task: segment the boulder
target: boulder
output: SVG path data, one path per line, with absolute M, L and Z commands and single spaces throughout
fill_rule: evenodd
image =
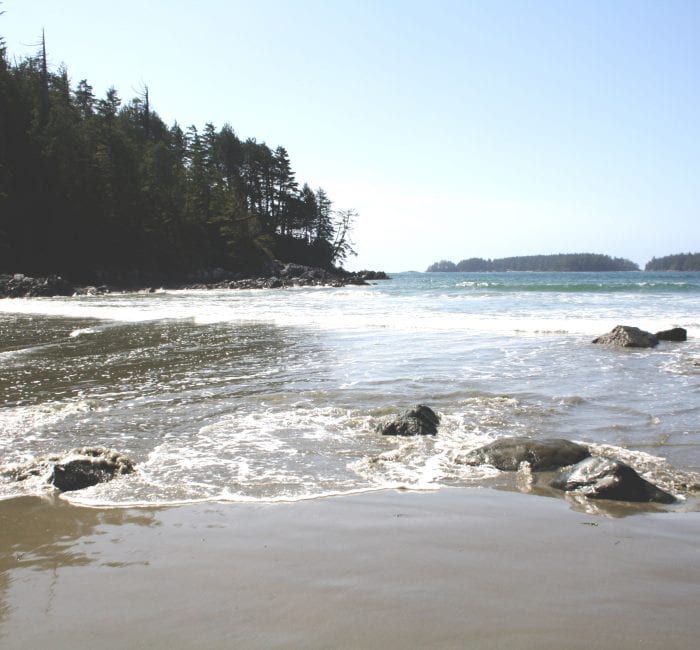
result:
M 550 439 L 536 440 L 525 437 L 511 437 L 497 440 L 489 444 L 474 450 L 458 461 L 464 464 L 471 465 L 491 465 L 502 471 L 517 471 L 522 462 L 528 462 L 532 470 L 541 471 L 548 471 L 574 464 L 590 456 L 590 451 L 586 446 L 564 439 Z
M 65 491 L 77 490 L 110 480 L 116 475 L 128 474 L 134 471 L 134 466 L 131 460 L 118 452 L 102 447 L 85 447 L 73 450 L 65 457 L 55 464 L 48 481 L 60 490 Z
M 134 472 L 134 464 L 129 458 L 118 452 L 104 447 L 85 447 L 72 450 L 64 455 L 52 455 L 37 459 L 26 465 L 12 469 L 4 473 L 15 480 L 22 481 L 32 476 L 47 476 L 47 482 L 53 485 L 61 491 L 68 491 L 80 489 L 111 480 L 114 476 L 128 474 Z
M 381 424 L 376 429 L 383 435 L 396 435 L 403 436 L 426 435 L 436 435 L 440 419 L 438 415 L 430 408 L 424 405 L 418 405 L 402 413 L 397 418 Z
M 550 486 L 560 490 L 573 491 L 589 498 L 636 502 L 653 502 L 667 504 L 675 502 L 675 497 L 642 478 L 633 468 L 620 461 L 599 457 L 590 457 L 569 468 L 562 470 L 559 475 L 550 482 Z
M 635 327 L 618 325 L 612 331 L 593 340 L 593 343 L 605 344 L 621 347 L 648 348 L 658 346 L 658 339 L 654 334 L 647 332 Z
M 658 332 L 655 334 L 656 338 L 660 341 L 665 341 L 682 342 L 687 341 L 687 330 L 680 327 L 670 329 Z

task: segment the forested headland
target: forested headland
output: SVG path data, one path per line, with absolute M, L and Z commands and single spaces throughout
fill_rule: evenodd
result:
M 665 256 L 658 258 L 655 257 L 645 265 L 645 271 L 700 271 L 700 253 L 686 253 L 684 254 L 677 254 Z
M 447 260 L 443 260 L 428 267 L 427 272 L 498 272 L 521 271 L 558 272 L 584 272 L 639 271 L 639 266 L 630 260 L 599 254 L 582 253 L 580 254 L 563 254 L 520 256 L 495 259 L 470 258 L 461 261 L 456 264 Z
M 41 275 L 56 273 L 86 279 L 134 269 L 149 273 L 182 273 L 205 268 L 218 268 L 250 274 L 274 259 L 334 270 L 354 251 L 350 237 L 355 211 L 335 209 L 325 190 L 297 182 L 287 150 L 281 145 L 273 149 L 253 138 L 241 139 L 231 127 L 166 125 L 153 108 L 147 85 L 129 101 L 123 101 L 114 87 L 103 97 L 97 97 L 86 79 L 72 86 L 66 67 L 49 70 L 44 39 L 37 55 L 11 63 L 4 42 L 0 37 L 0 270 Z

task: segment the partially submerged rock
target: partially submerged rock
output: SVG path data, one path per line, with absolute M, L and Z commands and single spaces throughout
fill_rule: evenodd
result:
M 128 474 L 134 472 L 134 464 L 128 457 L 116 451 L 103 447 L 85 447 L 72 450 L 64 455 L 54 455 L 40 458 L 24 466 L 13 469 L 6 473 L 16 480 L 22 481 L 34 476 L 47 475 L 47 482 L 53 485 L 61 491 L 68 491 L 77 490 L 111 480 L 114 476 Z
M 525 437 L 510 437 L 497 440 L 489 444 L 472 451 L 459 461 L 465 464 L 470 465 L 491 465 L 503 471 L 517 471 L 521 463 L 528 462 L 532 470 L 541 471 L 548 471 L 574 464 L 591 455 L 586 446 L 564 439 L 549 439 L 537 440 Z
M 382 435 L 398 435 L 402 436 L 425 435 L 436 435 L 440 419 L 438 415 L 429 407 L 424 405 L 418 405 L 402 413 L 396 418 L 390 421 L 380 424 L 377 428 Z
M 629 326 L 618 325 L 612 331 L 593 340 L 593 343 L 604 344 L 622 347 L 648 348 L 657 346 L 659 341 L 656 335 L 642 330 L 638 328 Z
M 687 330 L 681 327 L 677 327 L 671 329 L 658 332 L 655 335 L 659 341 L 663 341 L 682 342 L 687 341 Z
M 589 498 L 636 502 L 653 502 L 667 504 L 675 502 L 675 497 L 642 478 L 633 468 L 620 461 L 599 457 L 590 457 L 569 468 L 562 470 L 558 476 L 550 482 L 550 486 L 560 490 L 573 491 Z

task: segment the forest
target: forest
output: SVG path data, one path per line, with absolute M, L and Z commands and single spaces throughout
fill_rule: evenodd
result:
M 148 87 L 144 85 L 134 98 L 124 102 L 114 87 L 98 98 L 86 79 L 72 86 L 65 66 L 53 71 L 48 68 L 44 37 L 36 55 L 14 63 L 9 60 L 4 40 L 0 37 L 0 270 L 36 274 L 60 273 L 75 279 L 127 269 L 164 273 L 184 272 L 205 268 L 221 268 L 236 272 L 252 272 L 274 258 L 333 270 L 354 252 L 350 236 L 355 210 L 335 210 L 325 190 L 297 182 L 287 150 L 282 145 L 273 149 L 253 138 L 240 139 L 232 127 L 165 125 L 152 106 Z
M 684 254 L 678 254 L 670 255 L 659 258 L 655 257 L 645 265 L 645 271 L 700 271 L 700 253 L 686 253 Z
M 523 256 L 494 259 L 471 258 L 455 263 L 445 260 L 435 263 L 428 268 L 426 272 L 497 272 L 520 271 L 559 272 L 594 272 L 617 271 L 639 271 L 638 265 L 631 261 L 621 258 L 615 258 L 600 254 L 582 253 L 580 254 L 560 254 Z

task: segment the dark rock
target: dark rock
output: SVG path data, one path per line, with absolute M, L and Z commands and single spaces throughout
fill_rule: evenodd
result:
M 675 497 L 642 478 L 632 467 L 616 460 L 599 457 L 592 457 L 582 461 L 570 468 L 565 469 L 550 482 L 550 486 L 560 490 L 569 491 L 574 491 L 589 498 L 636 502 L 653 502 L 667 504 L 675 502 Z
M 84 447 L 72 450 L 64 455 L 52 455 L 36 459 L 29 464 L 6 471 L 5 475 L 15 480 L 23 481 L 33 476 L 47 476 L 47 482 L 64 491 L 77 490 L 110 480 L 115 476 L 133 473 L 134 465 L 132 461 L 121 453 L 102 447 Z
M 522 462 L 528 462 L 532 470 L 545 471 L 556 469 L 577 463 L 591 454 L 586 446 L 563 439 L 550 439 L 536 440 L 525 437 L 512 437 L 497 440 L 473 451 L 459 461 L 468 465 L 491 465 L 503 471 L 517 471 Z
M 671 329 L 658 332 L 655 335 L 659 341 L 665 341 L 682 342 L 687 341 L 687 330 L 681 327 L 677 327 Z
M 64 464 L 56 464 L 48 481 L 61 491 L 70 491 L 82 489 L 108 480 L 113 476 L 103 464 L 95 461 L 82 459 L 70 461 Z
M 593 340 L 593 343 L 605 344 L 623 347 L 648 348 L 658 345 L 658 339 L 655 335 L 635 327 L 618 325 L 610 333 L 600 336 Z
M 357 276 L 365 280 L 388 280 L 391 278 L 383 271 L 372 271 L 364 270 L 356 273 Z
M 397 435 L 402 436 L 425 435 L 436 435 L 440 419 L 438 415 L 430 408 L 424 405 L 418 405 L 402 413 L 396 419 L 380 424 L 376 429 L 383 435 Z
M 128 474 L 134 471 L 134 466 L 131 460 L 116 451 L 101 447 L 85 447 L 78 449 L 72 450 L 66 457 L 55 464 L 48 481 L 62 491 L 77 490 L 110 480 L 116 475 Z
M 360 286 L 364 286 L 369 284 L 365 279 L 361 277 L 351 276 L 346 281 L 348 285 Z

